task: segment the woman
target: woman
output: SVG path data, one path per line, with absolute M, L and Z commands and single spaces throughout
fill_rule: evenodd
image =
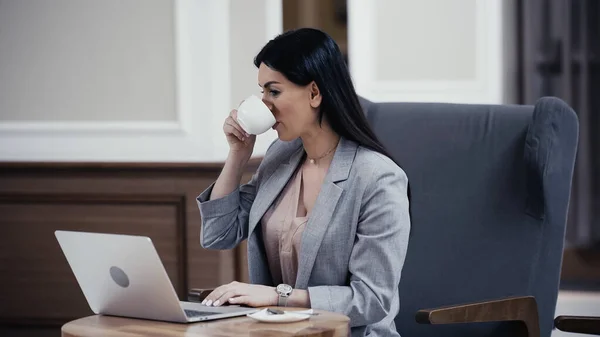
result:
M 309 307 L 342 313 L 351 317 L 352 336 L 397 336 L 393 319 L 399 311 L 398 286 L 407 248 L 410 225 L 406 174 L 394 162 L 368 126 L 339 48 L 329 36 L 315 29 L 300 29 L 283 34 L 268 42 L 253 61 L 258 68 L 258 81 L 263 91 L 263 100 L 275 116 L 278 139 L 269 147 L 261 164 L 250 182 L 240 187 L 242 172 L 253 151 L 255 136 L 246 134 L 236 122 L 236 110 L 232 111 L 223 126 L 230 149 L 225 165 L 216 182 L 197 198 L 202 218 L 201 242 L 203 247 L 213 249 L 231 249 L 247 238 L 250 284 L 235 282 L 218 287 L 206 297 L 203 304 L 217 306 L 227 303 L 260 306 L 286 305 L 296 307 Z

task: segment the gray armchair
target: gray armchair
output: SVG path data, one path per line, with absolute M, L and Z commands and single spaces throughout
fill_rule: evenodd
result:
M 442 336 L 540 336 L 549 337 L 554 325 L 554 313 L 557 297 L 569 198 L 578 137 L 578 120 L 572 109 L 558 98 L 542 98 L 533 106 L 444 104 L 434 103 L 383 103 L 361 102 L 376 133 L 408 175 L 411 193 L 412 229 L 408 253 L 399 289 L 401 301 L 400 312 L 395 321 L 400 335 L 409 337 Z
M 572 109 L 558 98 L 542 98 L 535 106 L 442 104 L 438 103 L 374 103 L 363 99 L 361 103 L 375 132 L 407 174 L 409 179 L 412 224 L 409 248 L 400 285 L 400 312 L 395 321 L 398 332 L 405 337 L 476 337 L 514 336 L 549 337 L 554 325 L 554 314 L 557 297 L 570 190 L 578 137 L 578 120 Z M 556 319 L 557 328 L 588 333 L 597 330 L 600 319 L 562 316 Z M 190 289 L 189 300 L 200 301 L 212 290 Z

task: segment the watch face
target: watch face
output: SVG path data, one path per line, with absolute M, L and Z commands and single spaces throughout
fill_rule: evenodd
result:
M 285 284 L 281 284 L 277 286 L 277 291 L 282 294 L 290 294 L 292 291 L 292 287 L 289 285 Z

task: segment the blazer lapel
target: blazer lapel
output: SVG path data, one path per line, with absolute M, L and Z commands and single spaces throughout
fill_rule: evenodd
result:
M 267 180 L 260 186 L 259 191 L 255 199 L 255 205 L 252 207 L 249 218 L 249 229 L 248 236 L 250 236 L 265 213 L 283 189 L 300 163 L 304 152 L 300 141 L 300 146 L 294 151 L 287 162 L 283 162 Z
M 347 179 L 358 148 L 357 144 L 351 141 L 341 138 L 333 159 L 310 216 L 302 237 L 297 276 L 295 287 L 299 289 L 303 289 L 307 288 L 311 272 L 319 249 L 340 197 L 343 191 L 336 183 Z

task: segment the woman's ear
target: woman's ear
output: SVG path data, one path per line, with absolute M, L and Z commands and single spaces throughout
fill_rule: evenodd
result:
M 314 81 L 309 84 L 310 88 L 310 103 L 311 107 L 316 109 L 317 108 L 321 105 L 322 100 L 322 96 L 318 87 L 317 85 Z

